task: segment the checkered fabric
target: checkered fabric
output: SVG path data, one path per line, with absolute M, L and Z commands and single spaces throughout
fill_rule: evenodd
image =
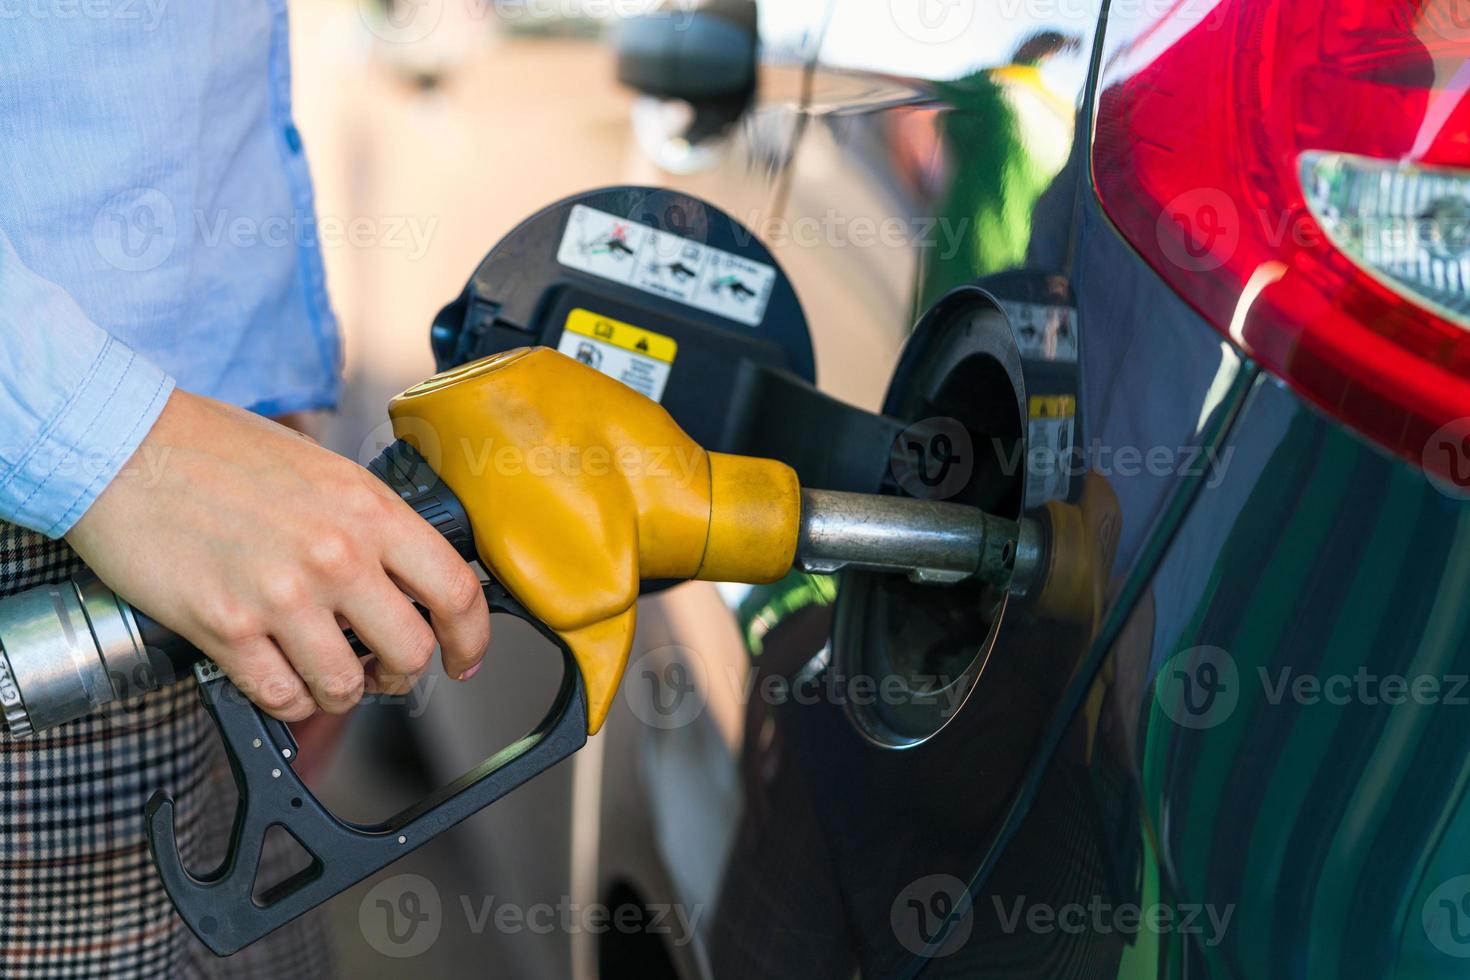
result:
M 220 741 L 189 680 L 83 720 L 18 741 L 0 733 L 0 978 L 137 978 L 313 978 L 333 975 L 329 938 L 319 913 L 311 913 L 230 958 L 217 959 L 194 938 L 172 908 L 147 854 L 142 810 L 154 790 L 165 787 L 175 798 L 179 844 L 187 866 L 199 872 L 217 866 L 227 842 L 237 796 Z M 0 596 L 65 579 L 83 566 L 67 545 L 0 522 Z M 294 869 L 291 850 L 268 847 L 262 863 L 262 880 L 275 882 Z

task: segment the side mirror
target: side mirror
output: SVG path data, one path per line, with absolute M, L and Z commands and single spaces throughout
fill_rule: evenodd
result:
M 709 0 L 689 10 L 678 3 L 624 22 L 616 41 L 619 82 L 643 94 L 656 98 L 684 100 L 699 112 L 710 111 L 738 116 L 755 94 L 758 68 L 758 33 L 756 0 Z

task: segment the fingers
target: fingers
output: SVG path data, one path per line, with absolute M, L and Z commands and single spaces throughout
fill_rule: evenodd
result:
M 215 651 L 206 650 L 227 672 L 238 688 L 265 712 L 282 721 L 291 722 L 302 721 L 315 713 L 317 705 L 307 687 L 276 643 L 268 637 L 263 636 Z
M 347 642 L 333 615 L 324 610 L 297 617 L 285 625 L 275 639 L 322 709 L 333 714 L 341 714 L 351 709 L 363 696 L 365 681 L 363 666 Z
M 420 530 L 391 538 L 386 557 L 386 567 L 402 585 L 430 610 L 432 627 L 442 649 L 445 670 L 450 677 L 461 679 L 481 662 L 490 639 L 489 611 L 478 576 L 455 550 L 429 526 L 415 515 L 414 520 Z
M 375 655 L 376 663 L 372 672 L 376 691 L 386 694 L 405 694 L 416 678 L 423 673 L 432 658 L 437 642 L 434 632 L 408 598 L 384 575 L 374 584 L 364 584 L 341 611 L 361 642 Z

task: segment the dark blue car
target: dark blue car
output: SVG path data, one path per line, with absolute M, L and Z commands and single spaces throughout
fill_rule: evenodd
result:
M 754 90 L 742 89 L 739 43 L 677 103 L 649 98 L 634 119 L 659 171 L 640 177 L 703 196 L 752 228 L 790 275 L 810 319 L 823 390 L 914 426 L 893 448 L 891 491 L 962 501 L 1029 522 L 1037 578 L 1000 590 L 972 583 L 946 587 L 855 573 L 750 590 L 681 589 L 649 602 L 623 701 L 575 774 L 570 893 L 586 902 L 634 903 L 670 928 L 574 935 L 552 962 L 609 977 L 1414 978 L 1464 976 L 1470 957 L 1470 281 L 1470 9 L 1452 0 L 899 0 L 711 6 L 710 13 L 761 42 Z

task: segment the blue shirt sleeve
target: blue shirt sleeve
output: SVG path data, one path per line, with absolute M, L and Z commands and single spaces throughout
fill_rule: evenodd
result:
M 0 518 L 56 538 L 65 534 L 129 460 L 163 409 L 174 386 L 174 379 L 91 321 L 63 289 L 32 272 L 18 257 L 7 235 L 0 230 Z

